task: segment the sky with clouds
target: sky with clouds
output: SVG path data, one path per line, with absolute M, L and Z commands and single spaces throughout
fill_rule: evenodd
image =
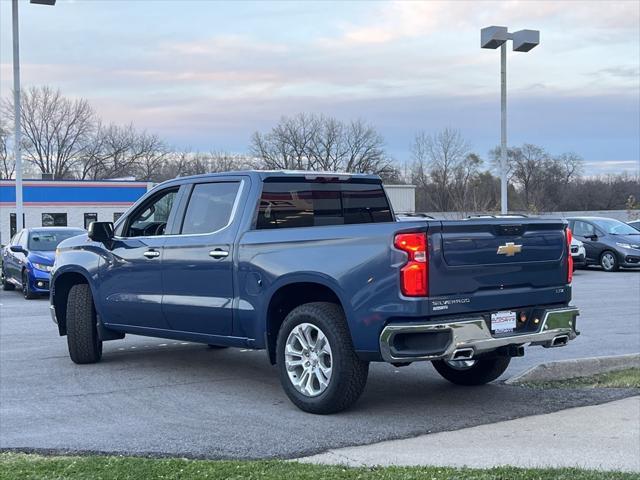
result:
M 410 146 L 417 130 L 434 132 L 448 126 L 458 128 L 482 157 L 499 142 L 499 51 L 479 48 L 480 27 L 505 24 L 512 31 L 527 28 L 541 30 L 541 45 L 528 53 L 508 52 L 509 144 L 537 143 L 553 154 L 572 150 L 585 158 L 587 173 L 638 172 L 640 155 L 640 3 L 636 1 L 560 1 L 286 2 L 226 2 L 178 0 L 59 0 L 54 8 L 20 1 L 22 86 L 47 84 L 61 89 L 65 95 L 86 97 L 106 121 L 129 123 L 158 133 L 178 148 L 245 152 L 252 132 L 268 130 L 281 116 L 313 111 L 346 120 L 360 118 L 372 123 L 384 136 L 389 153 L 401 164 L 410 160 Z M 0 93 L 5 96 L 11 93 L 11 5 L 9 0 L 0 0 Z

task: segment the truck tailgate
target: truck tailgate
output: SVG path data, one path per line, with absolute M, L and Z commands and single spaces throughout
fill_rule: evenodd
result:
M 567 285 L 567 250 L 565 233 L 566 223 L 559 219 L 474 219 L 457 221 L 430 222 L 429 237 L 431 251 L 429 271 L 430 297 L 457 295 L 480 294 L 501 290 L 530 290 Z

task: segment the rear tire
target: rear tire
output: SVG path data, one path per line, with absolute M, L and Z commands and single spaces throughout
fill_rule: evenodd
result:
M 332 414 L 346 409 L 354 404 L 363 392 L 367 380 L 369 364 L 358 357 L 354 350 L 349 330 L 341 307 L 333 303 L 315 302 L 302 305 L 291 311 L 285 319 L 279 331 L 276 349 L 278 370 L 283 389 L 292 402 L 303 411 L 316 414 Z M 322 377 L 325 381 L 325 385 L 315 381 L 310 382 L 310 388 L 317 391 L 312 394 L 300 392 L 293 382 L 291 376 L 297 376 L 300 380 L 299 386 L 303 383 L 305 364 L 310 372 L 314 370 L 319 373 L 312 374 L 316 380 Z M 308 348 L 304 348 L 301 342 L 294 343 L 305 332 L 309 334 L 307 338 Z M 291 355 L 291 349 L 296 349 L 296 345 L 301 346 L 299 354 Z M 301 365 L 295 367 L 296 358 L 301 359 Z
M 70 357 L 73 362 L 79 364 L 95 363 L 101 360 L 102 352 L 102 341 L 98 339 L 97 324 L 97 319 L 90 288 L 88 284 L 79 284 L 73 286 L 70 291 L 67 302 L 66 320 L 67 334 L 67 340 Z
M 26 270 L 23 270 L 22 275 L 22 289 L 24 298 L 28 300 L 34 299 L 38 297 L 37 293 L 32 292 L 29 283 L 29 279 Z
M 614 272 L 619 270 L 619 264 L 618 259 L 615 253 L 611 251 L 606 251 L 601 254 L 600 261 L 600 265 L 605 271 L 610 272 Z
M 432 363 L 437 372 L 445 379 L 457 385 L 470 386 L 484 385 L 500 377 L 506 370 L 510 362 L 510 357 L 499 356 L 501 357 L 493 357 L 476 359 L 472 366 L 461 368 L 456 368 L 446 361 L 442 360 L 433 361 Z
M 15 289 L 15 285 L 11 283 L 9 283 L 4 272 L 4 270 L 2 270 L 1 274 L 2 286 L 2 290 L 5 291 L 12 291 Z

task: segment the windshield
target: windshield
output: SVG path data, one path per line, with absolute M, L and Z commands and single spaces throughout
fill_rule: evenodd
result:
M 48 230 L 50 231 L 34 231 L 30 232 L 28 242 L 28 250 L 33 251 L 54 251 L 59 243 L 66 239 L 85 233 L 83 230 L 74 230 L 54 231 Z
M 627 224 L 617 220 L 613 219 L 608 219 L 604 220 L 598 220 L 594 222 L 600 229 L 609 234 L 618 235 L 636 235 L 640 233 L 632 227 Z

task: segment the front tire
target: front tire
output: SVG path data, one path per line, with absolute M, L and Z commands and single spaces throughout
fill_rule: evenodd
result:
M 22 273 L 22 287 L 23 295 L 25 299 L 29 300 L 37 298 L 37 294 L 36 294 L 32 291 L 30 286 L 29 283 L 29 279 L 28 274 L 25 269 Z
M 102 352 L 102 341 L 98 339 L 97 324 L 97 319 L 90 288 L 88 284 L 79 284 L 73 286 L 70 291 L 67 302 L 66 318 L 67 336 L 67 340 L 70 358 L 74 363 L 81 364 L 95 363 L 101 360 Z
M 437 372 L 445 379 L 457 385 L 470 386 L 484 385 L 500 377 L 506 370 L 510 362 L 510 357 L 501 356 L 499 357 L 493 357 L 476 359 L 468 361 L 463 360 L 459 361 L 451 361 L 441 360 L 433 361 L 432 363 Z
M 363 392 L 367 380 L 369 364 L 358 357 L 353 348 L 350 334 L 343 311 L 338 305 L 325 302 L 315 302 L 302 305 L 291 311 L 285 319 L 279 331 L 276 349 L 279 374 L 283 389 L 292 402 L 303 411 L 316 414 L 332 414 L 346 409 L 354 404 Z
M 600 264 L 603 269 L 608 272 L 613 272 L 619 270 L 619 264 L 618 259 L 615 253 L 611 251 L 606 251 L 601 254 L 600 260 Z

